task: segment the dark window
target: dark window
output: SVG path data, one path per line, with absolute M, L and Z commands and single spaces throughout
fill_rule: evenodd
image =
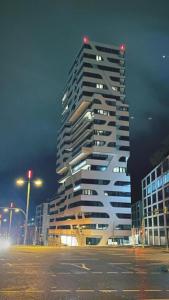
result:
M 129 141 L 129 136 L 119 136 L 119 140 L 128 141 Z
M 102 76 L 99 74 L 87 72 L 84 72 L 83 75 L 91 78 L 95 78 L 102 79 Z
M 154 181 L 155 179 L 155 170 L 151 175 L 151 181 Z
M 116 147 L 116 143 L 114 142 L 109 142 L 107 145 L 107 147 Z
M 94 119 L 94 124 L 102 125 L 106 123 L 106 120 L 96 119 Z
M 163 193 L 161 189 L 159 192 L 158 190 L 158 201 L 162 200 L 163 198 Z
M 112 207 L 116 207 L 129 208 L 131 207 L 131 203 L 115 202 L 110 202 L 110 203 Z
M 97 50 L 102 52 L 115 54 L 119 54 L 119 50 L 109 48 L 101 46 L 96 46 L 96 48 Z
M 119 159 L 119 162 L 126 162 L 126 157 L 125 156 L 121 156 Z
M 70 219 L 70 220 L 75 219 L 75 216 L 73 215 L 69 215 L 71 216 L 67 216 L 56 218 L 56 221 L 66 221 Z
M 115 82 L 120 82 L 120 78 L 118 77 L 116 77 L 110 76 L 110 79 Z
M 119 186 L 126 186 L 130 185 L 130 182 L 128 181 L 117 181 L 113 184 Z
M 101 239 L 102 238 L 95 238 L 91 237 L 93 238 L 89 237 L 86 237 L 86 245 L 98 245 Z
M 165 198 L 168 198 L 169 196 L 169 186 L 168 186 L 164 188 L 164 192 Z
M 92 155 L 87 158 L 89 158 L 99 160 L 107 160 L 108 156 L 109 155 L 100 154 L 92 153 L 94 154 L 90 154 Z
M 131 195 L 131 193 L 129 192 L 113 191 L 104 191 L 104 194 L 108 196 L 113 196 L 126 197 L 130 197 Z
M 115 107 L 116 106 L 116 102 L 114 101 L 109 100 L 105 100 L 105 101 L 108 106 L 112 106 Z
M 154 226 L 157 226 L 157 217 L 154 217 Z
M 161 174 L 161 167 L 160 165 L 157 169 L 157 176 L 158 178 Z
M 120 69 L 118 68 L 111 67 L 107 66 L 103 65 L 105 66 L 101 65 L 96 66 L 101 70 L 106 71 L 120 73 Z
M 163 211 L 163 202 L 162 202 L 158 204 L 159 213 L 162 213 Z
M 57 229 L 70 229 L 71 228 L 70 225 L 61 225 L 57 226 Z
M 110 126 L 116 126 L 116 122 L 114 121 L 110 121 L 110 123 L 109 121 L 107 125 Z
M 83 201 L 79 201 L 69 204 L 68 208 L 71 208 L 81 206 L 94 206 L 103 207 L 103 204 L 99 201 L 89 201 L 81 200 Z
M 120 145 L 119 150 L 124 151 L 130 151 L 130 147 L 128 146 L 121 146 Z
M 128 131 L 129 131 L 129 127 L 127 126 L 119 126 L 119 130 Z
M 95 212 L 85 212 L 84 215 L 85 218 L 109 218 L 109 216 L 107 213 L 103 213 L 99 212 L 101 213 Z
M 120 225 L 116 226 L 116 229 L 123 230 L 131 230 L 131 225 L 119 224 Z
M 101 100 L 97 99 L 94 99 L 93 102 L 93 104 L 101 104 Z
M 131 214 L 119 213 L 117 213 L 116 216 L 121 219 L 131 219 Z
M 119 116 L 119 120 L 128 121 L 129 121 L 129 117 L 127 116 Z
M 164 226 L 164 216 L 162 215 L 160 216 L 159 217 L 159 226 Z
M 56 226 L 49 226 L 49 229 L 56 229 Z
M 87 58 L 92 59 L 96 59 L 96 55 L 88 53 L 84 53 L 84 57 Z
M 148 176 L 147 179 L 147 185 L 150 184 L 150 176 Z
M 119 64 L 120 62 L 120 60 L 119 59 L 109 58 L 110 57 L 106 58 L 109 59 L 107 60 L 113 63 Z
M 155 192 L 152 196 L 152 203 L 156 203 L 156 194 Z

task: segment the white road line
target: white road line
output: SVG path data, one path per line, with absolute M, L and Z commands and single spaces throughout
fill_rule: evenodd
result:
M 121 291 L 125 292 L 139 292 L 141 290 L 137 289 L 125 289 Z
M 0 290 L 0 293 L 44 293 L 44 290 L 19 290 L 21 291 L 17 290 Z
M 135 272 L 131 271 L 125 271 L 120 273 L 124 274 L 133 274 Z
M 108 274 L 118 274 L 120 272 L 105 272 Z
M 148 292 L 161 292 L 163 290 L 159 289 L 146 289 L 143 291 Z
M 95 290 L 91 290 L 93 289 L 89 290 L 85 289 L 87 290 L 74 290 L 77 292 L 95 292 Z
M 99 292 L 108 293 L 115 292 L 119 291 L 117 290 L 113 289 L 115 290 L 99 290 Z
M 50 291 L 54 293 L 59 292 L 71 292 L 71 290 L 62 290 L 54 289 L 56 290 L 52 290 Z
M 119 265 L 129 265 L 133 263 L 125 262 L 113 262 L 115 263 L 111 262 L 108 264 Z
M 102 274 L 104 272 L 98 272 L 100 271 L 96 272 L 98 271 L 94 271 L 90 273 L 95 274 Z

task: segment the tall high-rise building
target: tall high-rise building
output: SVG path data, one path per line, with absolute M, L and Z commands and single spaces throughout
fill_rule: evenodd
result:
M 62 118 L 62 123 L 57 140 L 57 173 L 60 174 L 60 185 L 57 197 L 50 204 L 50 213 L 49 244 L 86 245 L 94 245 L 121 244 L 128 243 L 130 234 L 131 223 L 130 177 L 127 173 L 127 161 L 129 157 L 129 107 L 125 100 L 125 45 L 116 46 L 90 41 L 88 37 L 84 37 L 82 46 L 69 72 L 68 79 L 62 100 L 63 109 Z

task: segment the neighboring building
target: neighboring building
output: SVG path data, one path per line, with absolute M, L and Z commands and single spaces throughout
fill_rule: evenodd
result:
M 142 200 L 140 200 L 132 204 L 131 210 L 132 212 L 132 236 L 134 239 L 134 243 L 136 244 L 143 243 L 144 241 L 144 232 L 143 215 L 143 211 Z
M 140 200 L 134 203 L 132 203 L 131 212 L 132 210 L 132 227 L 137 228 L 135 229 L 140 229 L 142 226 L 143 210 L 142 204 L 142 200 Z
M 36 206 L 35 223 L 36 228 L 35 239 L 35 243 L 38 244 L 43 245 L 47 245 L 48 232 L 49 220 L 49 204 L 47 203 L 42 203 Z
M 90 41 L 85 37 L 81 48 L 69 72 L 69 76 L 62 100 L 63 109 L 62 118 L 62 123 L 57 141 L 57 173 L 61 175 L 60 184 L 57 197 L 50 204 L 50 213 L 49 244 L 86 245 L 105 245 L 114 243 L 123 244 L 129 243 L 129 237 L 131 233 L 131 208 L 130 177 L 127 173 L 127 162 L 130 153 L 129 144 L 129 109 L 128 105 L 125 101 L 125 45 L 118 46 L 108 45 Z
M 147 244 L 152 245 L 163 245 L 167 244 L 168 240 L 169 221 L 169 154 L 165 159 L 148 174 L 142 181 L 142 195 L 144 220 L 145 234 L 145 240 Z

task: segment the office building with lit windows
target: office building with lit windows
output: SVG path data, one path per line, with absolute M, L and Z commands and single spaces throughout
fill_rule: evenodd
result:
M 165 159 L 152 170 L 142 181 L 142 200 L 143 208 L 144 224 L 144 228 L 145 242 L 149 245 L 166 245 L 168 242 L 169 220 L 169 154 Z
M 130 153 L 129 144 L 129 107 L 125 100 L 125 45 L 116 46 L 90 41 L 88 37 L 84 37 L 82 46 L 69 72 L 67 84 L 63 94 L 62 103 L 63 107 L 62 122 L 57 141 L 57 162 L 56 171 L 60 176 L 58 192 L 56 198 L 50 202 L 50 217 L 48 241 L 50 245 L 62 244 L 83 246 L 88 245 L 128 244 L 131 231 L 131 212 L 130 177 L 127 173 L 127 161 Z

